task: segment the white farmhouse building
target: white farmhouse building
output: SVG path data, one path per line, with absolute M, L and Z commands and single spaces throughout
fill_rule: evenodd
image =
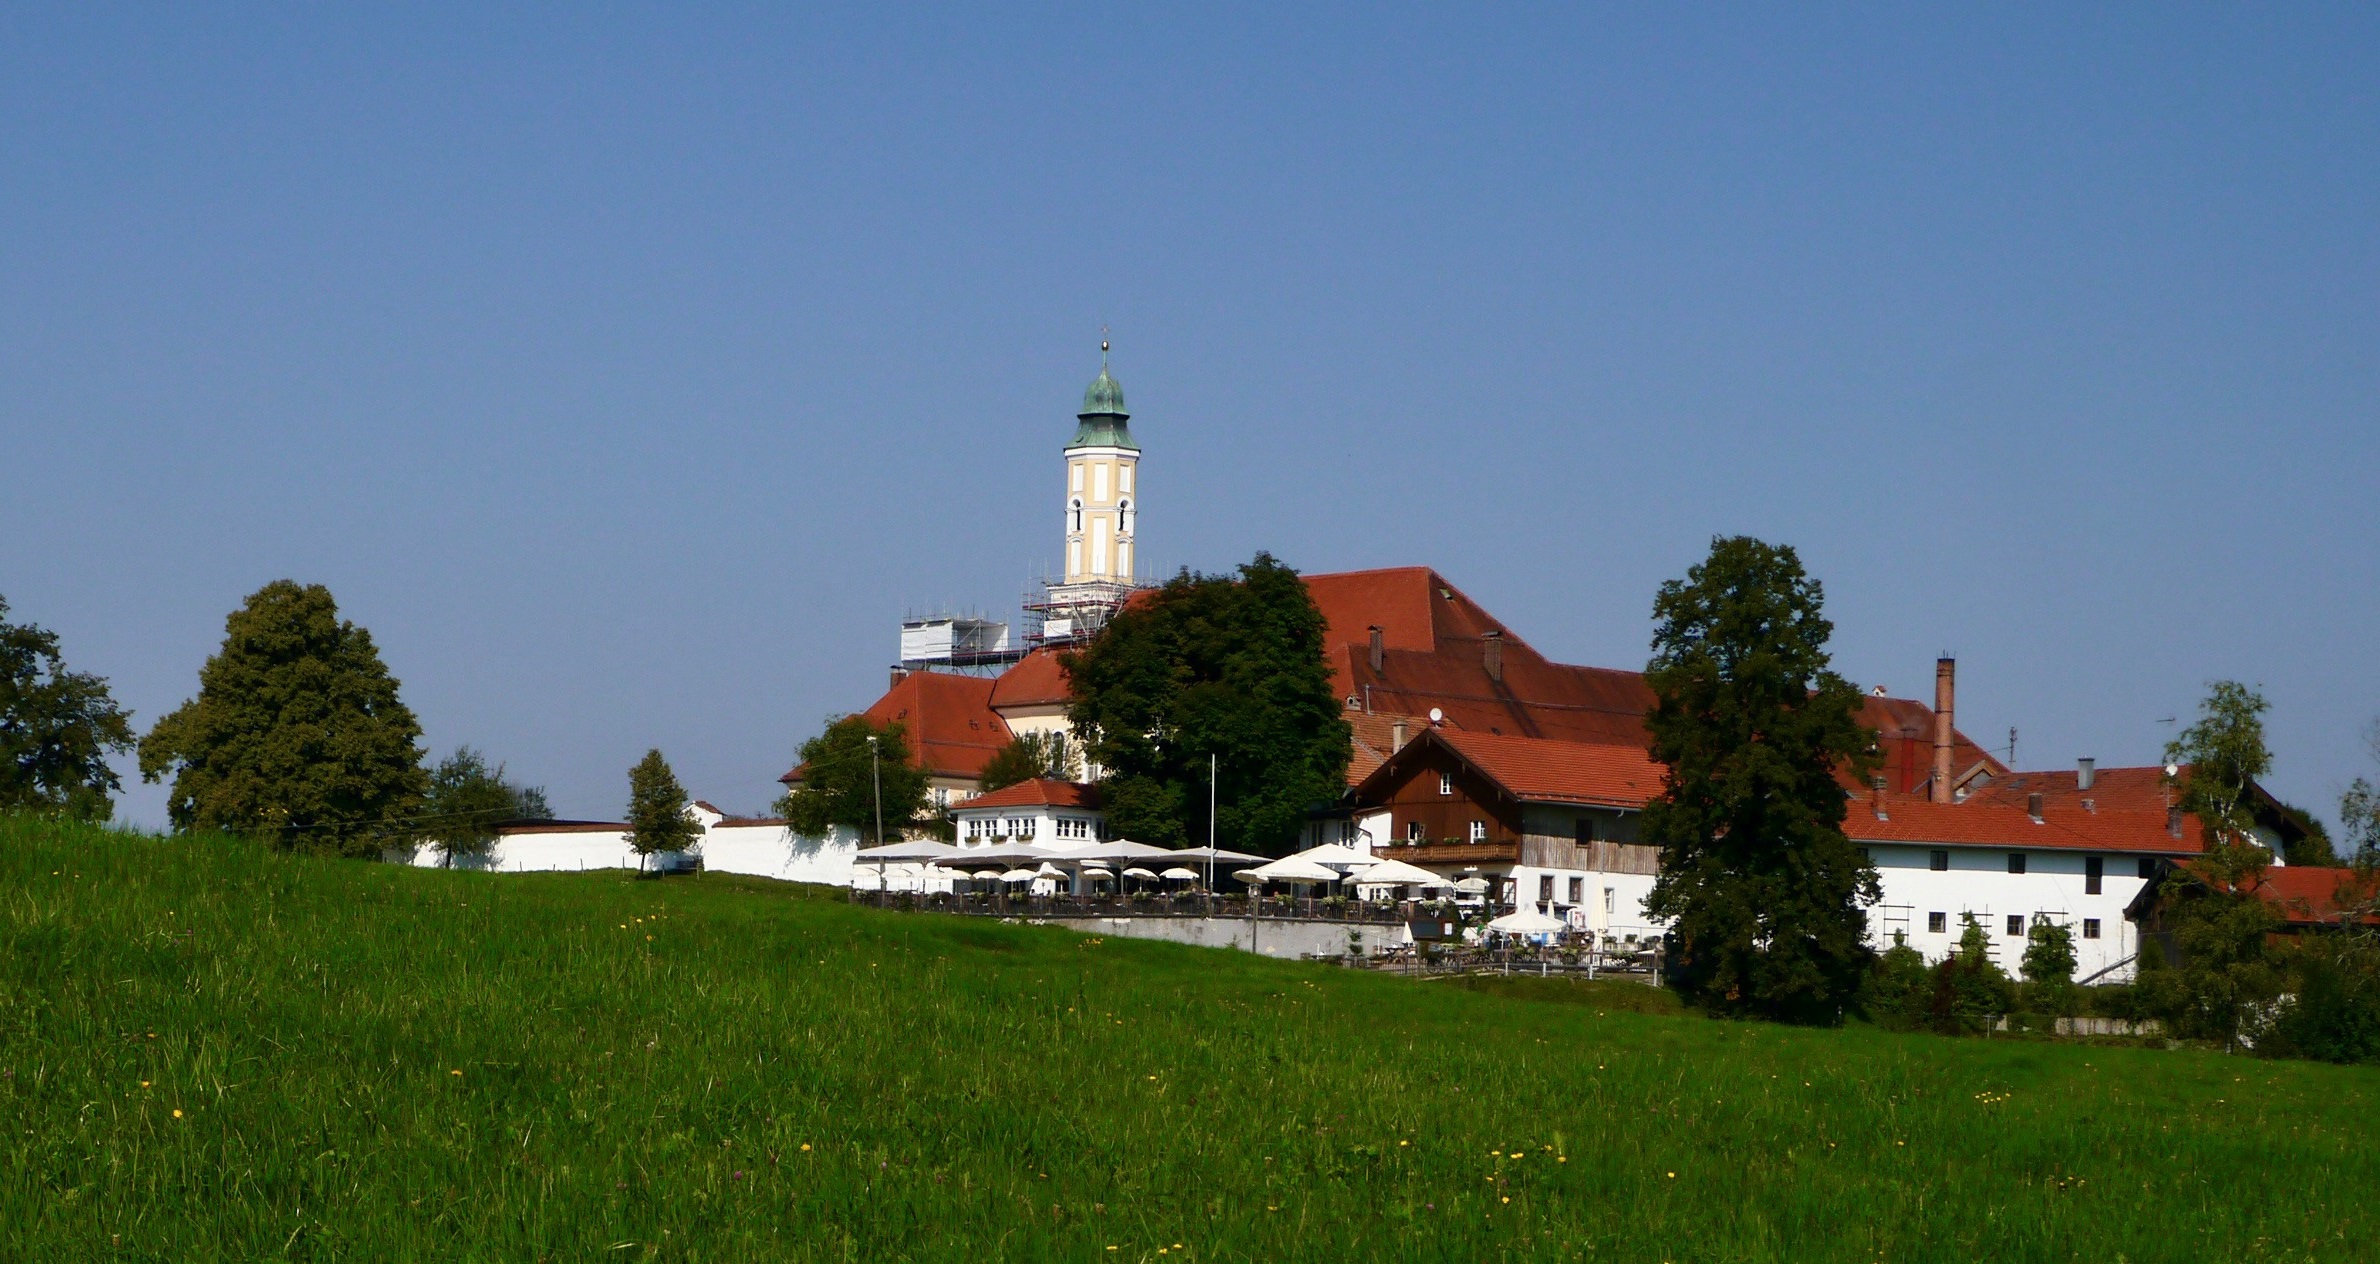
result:
M 687 806 L 687 814 L 701 828 L 701 836 L 693 852 L 707 869 L 793 881 L 848 886 L 852 881 L 853 858 L 861 840 L 856 831 L 838 830 L 826 837 L 808 838 L 792 834 L 780 819 L 731 817 L 707 802 L 697 801 Z M 566 871 L 601 869 L 642 869 L 650 862 L 628 846 L 625 822 L 553 820 L 518 822 L 497 826 L 497 841 L 483 853 L 453 857 L 453 866 L 497 872 Z M 415 866 L 438 867 L 451 863 L 439 850 L 425 845 L 406 858 Z

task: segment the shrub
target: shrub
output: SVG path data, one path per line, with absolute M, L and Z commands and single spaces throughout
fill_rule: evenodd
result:
M 1906 944 L 1906 934 L 1896 934 L 1894 946 L 1878 956 L 1870 971 L 1860 995 L 1860 1009 L 1872 1023 L 1894 1030 L 1916 1030 L 1926 1025 L 1931 990 L 1929 972 L 1921 953 Z
M 2304 944 L 2294 958 L 2295 993 L 2280 1004 L 2272 1021 L 2256 1044 L 2256 1052 L 2264 1056 L 2301 1058 L 2340 1063 L 2380 1063 L 2380 952 L 2367 942 L 2325 939 Z
M 1989 957 L 1989 937 L 1972 915 L 1962 915 L 1965 925 L 1957 951 L 1935 967 L 1927 1012 L 1929 1026 L 1945 1034 L 1975 1034 L 1987 1030 L 1993 1018 L 2007 1014 L 2013 1007 L 2015 988 L 2004 971 Z

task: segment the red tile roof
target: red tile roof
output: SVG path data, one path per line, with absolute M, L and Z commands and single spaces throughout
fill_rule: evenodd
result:
M 1856 796 L 1849 802 L 1843 830 L 1854 842 L 1929 845 L 2002 847 L 2011 850 L 2071 850 L 2137 854 L 2194 855 L 2203 851 L 2202 832 L 2196 817 L 2183 816 L 2178 839 L 2170 830 L 2171 818 L 2165 810 L 2085 810 L 2077 804 L 2045 803 L 2041 821 L 2036 824 L 2021 800 L 2014 805 L 1978 795 L 1960 803 L 1936 804 L 1921 795 L 1889 793 L 1884 798 L 1885 819 L 1878 819 L 1870 796 Z
M 1641 672 L 1553 663 L 1429 567 L 1411 567 L 1305 576 L 1306 587 L 1327 622 L 1326 647 L 1338 696 L 1357 700 L 1354 710 L 1424 716 L 1436 707 L 1451 727 L 1474 732 L 1623 746 L 1646 744 L 1643 717 L 1654 701 Z M 1910 789 L 1931 773 L 1933 713 L 1924 701 L 1871 697 L 1864 704 L 1860 722 L 1880 731 L 1885 774 L 1894 789 Z M 2005 766 L 1962 734 L 1957 736 L 1953 765 L 1962 772 L 1981 762 L 1996 774 Z M 1484 664 L 1485 632 L 1501 632 L 1501 679 L 1489 675 Z M 1383 629 L 1383 665 L 1375 672 L 1370 663 L 1369 628 Z
M 992 756 L 1012 738 L 1007 725 L 988 705 L 994 682 L 990 679 L 933 671 L 915 671 L 900 679 L 864 713 L 866 720 L 880 727 L 897 722 L 903 724 L 914 763 L 933 775 L 956 779 L 978 777 Z M 802 770 L 798 766 L 779 779 L 787 782 L 798 780 Z
M 1053 807 L 1098 810 L 1101 805 L 1097 786 L 1056 779 L 1037 779 L 1018 783 L 952 805 L 953 812 L 1022 807 Z
M 1421 751 L 1441 746 L 1521 802 L 1640 807 L 1661 791 L 1663 770 L 1641 747 L 1583 743 L 1477 733 L 1443 728 L 1430 729 L 1424 724 L 1401 750 L 1374 769 L 1356 791 L 1360 799 L 1384 797 Z
M 1440 729 L 1431 731 L 1468 762 L 1523 802 L 1593 804 L 1638 808 L 1661 793 L 1665 769 L 1641 747 L 1545 740 Z
M 1070 687 L 1057 651 L 1045 648 L 1034 650 L 1005 671 L 994 682 L 988 705 L 996 710 L 1011 707 L 1063 705 L 1070 701 Z
M 2296 926 L 2338 926 L 2344 922 L 2350 909 L 2368 909 L 2380 895 L 2380 879 L 2349 868 L 2274 865 L 2266 868 L 2247 889 L 2272 906 L 2287 923 Z M 2365 925 L 2380 925 L 2380 916 L 2366 912 L 2360 919 Z

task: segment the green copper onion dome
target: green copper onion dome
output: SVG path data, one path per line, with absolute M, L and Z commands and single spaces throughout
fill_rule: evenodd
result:
M 1108 344 L 1102 343 L 1103 362 L 1100 373 L 1085 390 L 1078 429 L 1068 447 L 1107 446 L 1139 451 L 1127 428 L 1128 417 L 1121 385 L 1111 376 L 1105 361 Z

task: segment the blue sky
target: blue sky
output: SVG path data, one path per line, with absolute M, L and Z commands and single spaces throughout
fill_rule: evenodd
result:
M 616 815 L 631 762 L 657 744 L 694 792 L 733 810 L 763 807 L 799 741 L 880 691 L 905 611 L 1009 608 L 1059 551 L 1060 449 L 1107 323 L 1142 445 L 1146 560 L 1215 570 L 1267 548 L 1303 570 L 1433 564 L 1554 658 L 1641 666 L 1652 592 L 1724 532 L 1791 542 L 1825 584 L 1845 675 L 1923 697 L 1938 651 L 1960 656 L 1962 727 L 2031 765 L 2149 763 L 2213 677 L 2248 679 L 2269 694 L 2279 792 L 2330 814 L 2347 779 L 2376 769 L 2358 734 L 2380 713 L 2380 15 L 2366 8 L 1426 9 L 1102 6 L 1055 9 L 596 8 L 10 9 L 0 16 L 0 591 L 149 723 L 187 697 L 233 606 L 274 577 L 325 583 L 378 640 L 436 750 L 478 744 L 576 815 Z M 163 789 L 139 787 L 124 814 L 161 822 Z

